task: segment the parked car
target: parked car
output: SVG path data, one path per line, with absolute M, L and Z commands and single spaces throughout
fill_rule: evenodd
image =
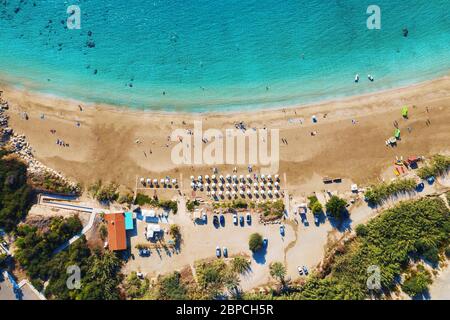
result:
M 319 217 L 316 213 L 314 216 L 314 221 L 316 225 L 319 225 Z
M 139 256 L 144 257 L 146 257 L 150 256 L 150 250 L 148 249 L 143 248 L 145 249 L 139 249 Z
M 303 275 L 303 271 L 302 267 L 298 266 L 297 268 L 299 275 Z
M 233 222 L 236 226 L 238 223 L 238 221 L 237 214 L 233 214 Z
M 225 220 L 224 215 L 221 214 L 220 217 L 220 223 L 221 225 L 225 225 Z
M 251 224 L 251 214 L 249 213 L 247 213 L 246 218 L 248 226 L 249 225 Z
M 269 239 L 265 238 L 263 240 L 263 247 L 266 248 L 267 248 L 268 244 L 268 240 Z
M 283 236 L 285 235 L 285 226 L 284 225 L 280 225 L 280 235 Z
M 228 252 L 227 247 L 223 247 L 223 255 L 225 258 L 228 257 Z
M 221 257 L 221 250 L 219 246 L 217 246 L 216 249 L 216 257 L 219 258 Z
M 202 217 L 203 222 L 206 223 L 207 223 L 207 216 L 205 212 L 203 212 Z
M 303 266 L 302 268 L 305 275 L 308 275 L 309 272 L 306 266 Z
M 244 216 L 240 216 L 239 218 L 240 222 L 240 225 L 243 226 L 244 224 Z
M 220 225 L 219 224 L 219 219 L 217 215 L 214 215 L 213 218 L 213 224 L 216 226 Z

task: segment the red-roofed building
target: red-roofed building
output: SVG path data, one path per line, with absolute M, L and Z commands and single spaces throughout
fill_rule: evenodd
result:
M 127 249 L 127 245 L 125 225 L 125 218 L 123 213 L 111 213 L 109 214 L 105 214 L 105 219 L 108 225 L 108 246 L 111 251 L 119 251 Z

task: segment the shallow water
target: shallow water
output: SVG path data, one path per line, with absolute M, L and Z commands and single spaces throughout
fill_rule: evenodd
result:
M 11 83 L 40 91 L 88 101 L 101 102 L 147 109 L 173 111 L 179 110 L 196 112 L 271 107 L 289 104 L 304 103 L 385 89 L 431 79 L 448 73 L 450 66 L 450 25 L 448 0 L 419 0 L 413 1 L 377 0 L 381 13 L 381 30 L 369 30 L 366 25 L 368 7 L 373 1 L 359 0 L 282 0 L 244 0 L 209 1 L 201 0 L 111 1 L 13 0 L 0 0 L 0 77 Z M 81 12 L 81 30 L 71 30 L 66 26 L 68 4 L 80 5 Z M 359 84 L 353 82 L 356 72 L 362 77 Z M 367 73 L 376 77 L 374 82 L 367 81 Z M 409 32 L 406 38 L 402 31 L 406 26 Z

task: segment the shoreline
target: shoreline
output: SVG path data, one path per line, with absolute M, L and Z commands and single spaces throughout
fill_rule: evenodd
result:
M 18 134 L 24 134 L 32 147 L 36 159 L 86 186 L 98 179 L 118 182 L 129 188 L 134 188 L 136 176 L 159 177 L 169 176 L 173 177 L 210 174 L 211 165 L 175 165 L 171 159 L 171 150 L 175 143 L 167 139 L 175 129 L 191 130 L 195 119 L 202 121 L 203 129 L 232 129 L 236 123 L 242 121 L 250 128 L 278 129 L 280 137 L 286 139 L 288 143 L 279 142 L 279 172 L 287 176 L 288 185 L 300 194 L 323 188 L 321 176 L 340 176 L 346 181 L 337 188 L 349 188 L 350 183 L 368 183 L 394 175 L 391 169 L 387 175 L 383 173 L 396 156 L 425 155 L 448 151 L 450 112 L 450 76 L 421 84 L 329 102 L 299 106 L 289 106 L 272 110 L 259 110 L 228 113 L 176 113 L 134 109 L 95 104 L 84 104 L 76 101 L 0 86 L 4 99 L 9 101 L 10 107 L 7 112 L 11 128 Z M 396 148 L 387 148 L 384 141 L 392 135 L 394 121 L 399 121 L 402 132 L 402 139 Z M 410 120 L 402 119 L 400 110 L 405 104 L 410 107 Z M 63 148 L 54 143 L 59 138 L 68 143 L 71 147 Z M 235 165 L 218 165 L 219 170 L 231 170 Z M 245 174 L 247 166 L 240 165 L 238 171 Z M 310 120 L 312 115 L 317 115 L 318 122 L 314 123 Z M 27 121 L 22 118 L 24 112 L 30 117 Z M 431 126 L 426 125 L 427 120 L 432 122 Z M 318 132 L 314 137 L 310 132 Z
M 131 114 L 149 114 L 159 116 L 170 116 L 177 115 L 189 117 L 206 116 L 230 116 L 245 115 L 256 112 L 279 112 L 285 110 L 318 108 L 325 105 L 342 103 L 340 104 L 350 103 L 355 100 L 381 96 L 388 94 L 395 94 L 400 95 L 414 89 L 418 89 L 422 87 L 450 79 L 450 73 L 433 79 L 386 89 L 377 90 L 370 92 L 354 95 L 345 96 L 338 98 L 328 98 L 320 99 L 315 102 L 299 104 L 287 104 L 283 106 L 265 107 L 256 107 L 255 109 L 245 108 L 241 110 L 207 111 L 166 111 L 155 109 L 135 108 L 125 105 L 120 105 L 80 100 L 72 98 L 58 96 L 57 94 L 45 93 L 26 88 L 21 88 L 21 85 L 14 85 L 0 78 L 0 88 L 6 88 L 6 90 L 20 92 L 32 95 L 41 99 L 45 99 L 57 101 L 62 101 L 83 106 L 101 108 L 114 112 L 123 112 Z

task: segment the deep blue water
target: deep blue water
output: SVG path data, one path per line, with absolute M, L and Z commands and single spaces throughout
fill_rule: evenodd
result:
M 102 102 L 156 110 L 208 111 L 268 107 L 328 99 L 390 88 L 417 82 L 448 74 L 450 67 L 450 0 L 281 0 L 225 0 L 217 1 L 195 0 L 157 0 L 153 1 L 135 0 L 80 0 L 76 1 L 48 0 L 0 0 L 0 77 L 8 82 L 35 90 L 88 101 Z M 370 30 L 366 28 L 367 6 L 376 2 L 381 9 L 381 30 Z M 66 28 L 67 5 L 78 4 L 81 9 L 81 30 L 70 30 Z M 357 85 L 353 81 L 355 73 L 360 73 L 361 81 Z M 367 81 L 367 73 L 376 77 L 374 82 Z M 409 32 L 406 38 L 401 30 L 406 27 Z

